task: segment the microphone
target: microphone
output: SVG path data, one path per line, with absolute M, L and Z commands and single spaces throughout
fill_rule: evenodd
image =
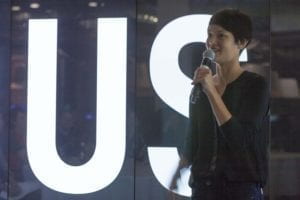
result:
M 213 50 L 212 49 L 208 49 L 204 51 L 202 56 L 203 58 L 201 64 L 202 65 L 204 65 L 208 67 L 213 71 L 214 64 L 213 60 L 215 59 L 215 54 Z
M 208 49 L 204 51 L 202 55 L 203 58 L 201 64 L 202 66 L 206 66 L 210 68 L 214 74 L 215 72 L 215 63 L 213 61 L 215 57 L 215 54 L 213 50 L 212 49 Z M 200 96 L 200 92 L 202 91 L 202 85 L 199 83 L 193 87 L 193 88 L 191 92 L 190 98 L 190 102 L 194 104 L 195 104 Z

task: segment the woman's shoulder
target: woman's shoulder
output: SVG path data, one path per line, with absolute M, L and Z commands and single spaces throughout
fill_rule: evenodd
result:
M 251 84 L 267 84 L 267 80 L 266 77 L 263 76 L 257 73 L 245 70 L 243 73 L 243 81 Z
M 257 90 L 268 90 L 269 86 L 269 84 L 266 77 L 263 76 L 254 72 L 248 71 L 244 71 L 243 75 L 243 85 L 248 88 L 244 88 L 248 90 L 250 89 Z
M 250 71 L 246 70 L 244 70 L 243 74 L 245 78 L 249 79 L 260 80 L 264 80 L 267 79 L 263 76 L 255 72 Z

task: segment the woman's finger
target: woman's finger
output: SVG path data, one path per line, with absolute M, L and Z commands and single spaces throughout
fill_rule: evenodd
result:
M 192 83 L 193 84 L 199 83 L 210 73 L 209 70 L 198 70 L 198 71 L 194 76 Z

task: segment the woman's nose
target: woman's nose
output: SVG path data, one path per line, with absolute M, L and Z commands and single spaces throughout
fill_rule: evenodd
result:
M 216 44 L 216 40 L 215 39 L 211 37 L 212 38 L 208 38 L 207 41 L 207 47 L 211 48 Z

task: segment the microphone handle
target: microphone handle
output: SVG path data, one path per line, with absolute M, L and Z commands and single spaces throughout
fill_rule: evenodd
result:
M 201 65 L 204 65 L 208 67 L 212 70 L 213 62 L 212 60 L 206 57 L 204 58 L 203 59 L 201 63 Z
M 191 92 L 190 98 L 190 102 L 194 104 L 195 104 L 200 96 L 200 92 L 201 93 L 203 88 L 202 87 L 201 83 L 197 83 L 193 88 Z M 212 69 L 214 64 L 212 60 L 206 57 L 204 57 L 201 63 L 201 65 L 204 65 L 208 67 L 213 71 L 215 70 Z

